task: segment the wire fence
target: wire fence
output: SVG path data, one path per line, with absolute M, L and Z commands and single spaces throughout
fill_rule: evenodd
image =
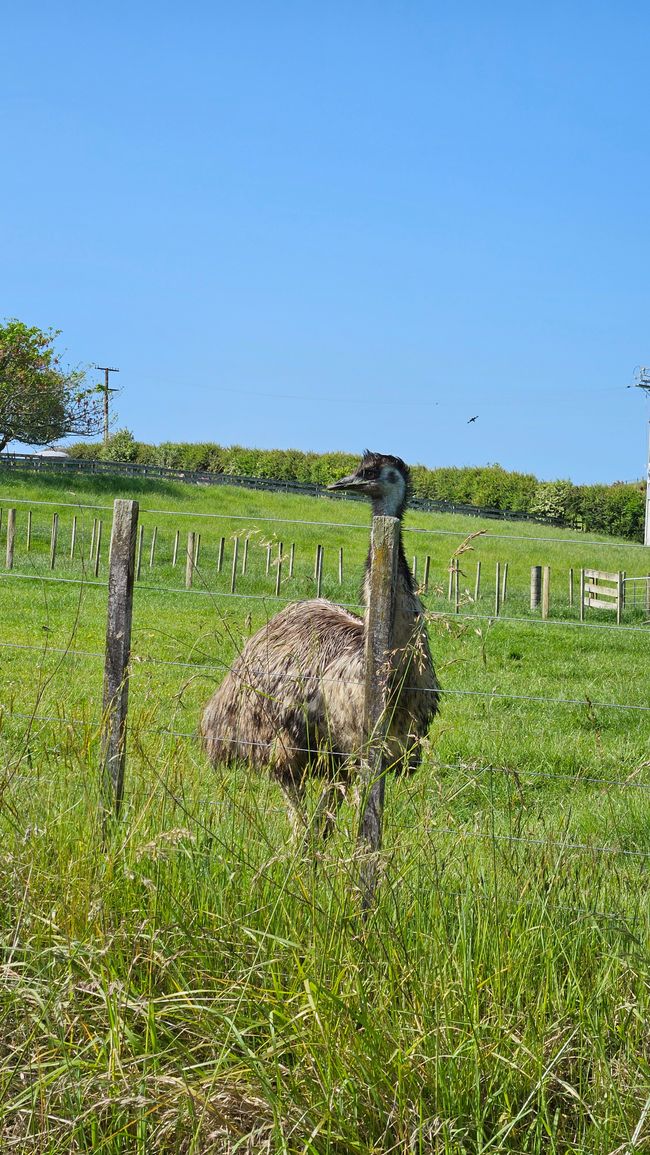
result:
M 515 769 L 509 765 L 437 760 L 434 753 L 430 760 L 432 773 L 463 777 L 465 781 L 500 778 L 514 781 L 518 789 L 545 782 L 611 790 L 646 792 L 650 787 L 650 762 L 641 758 L 631 771 L 623 776 L 595 773 L 587 766 L 573 773 L 547 767 Z M 591 696 L 566 696 L 516 692 L 494 688 L 486 689 L 466 684 L 437 691 L 424 689 L 423 693 L 439 693 L 447 703 L 511 704 L 535 711 L 579 710 L 593 717 L 596 711 L 617 713 L 643 723 L 639 748 L 650 734 L 644 720 L 650 712 L 650 705 L 643 701 L 591 700 Z M 529 834 L 475 829 L 464 823 L 453 825 L 434 823 L 430 828 L 431 837 L 455 836 L 459 840 L 512 844 L 588 854 L 614 855 L 642 860 L 650 857 L 650 849 L 569 838 L 556 839 Z M 53 713 L 38 708 L 46 696 L 37 697 L 33 709 L 16 708 L 16 700 L 0 702 L 0 737 L 14 741 L 10 726 L 20 722 L 26 732 L 32 726 L 79 728 L 92 732 L 97 739 L 105 717 L 97 710 L 99 678 L 88 698 L 95 705 L 88 716 L 66 716 L 64 707 Z M 51 656 L 62 670 L 67 662 L 105 660 L 103 650 L 20 642 L 5 638 L 0 641 L 2 652 L 25 656 L 29 660 L 37 654 L 41 664 Z M 179 660 L 145 652 L 132 656 L 130 668 L 132 678 L 150 667 L 220 676 L 230 665 L 226 660 Z M 186 729 L 169 723 L 169 717 L 158 726 L 139 717 L 133 728 L 138 743 L 143 739 L 172 740 L 191 744 L 198 754 L 198 736 L 195 728 Z M 136 591 L 161 592 L 214 598 L 233 597 L 253 603 L 270 602 L 269 595 L 238 594 L 199 588 L 173 588 L 142 583 Z M 25 574 L 11 570 L 2 574 L 3 579 L 20 583 L 33 580 L 106 589 L 108 584 L 86 575 L 73 578 L 33 573 Z M 616 626 L 603 623 L 547 620 L 544 624 L 588 631 L 610 629 L 620 635 L 642 633 L 646 627 Z M 492 619 L 487 614 L 447 612 L 443 617 L 448 622 Z M 514 628 L 542 620 L 503 616 L 497 620 Z M 11 774 L 11 782 L 31 782 L 30 774 Z M 302 676 L 300 667 L 283 675 L 290 682 Z M 358 750 L 335 751 L 343 758 L 358 758 Z M 251 747 L 271 749 L 271 742 L 249 741 Z M 349 688 L 362 684 L 357 678 L 346 681 Z M 313 752 L 297 744 L 295 751 L 308 754 Z M 169 712 L 169 702 L 161 702 L 161 713 Z M 638 687 L 639 694 L 647 693 L 647 684 Z M 604 917 L 619 917 L 613 912 L 605 912 Z M 219 735 L 220 740 L 229 741 L 229 735 Z M 136 598 L 136 636 L 138 629 Z

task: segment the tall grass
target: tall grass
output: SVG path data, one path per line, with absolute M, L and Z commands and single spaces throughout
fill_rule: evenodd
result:
M 333 843 L 313 861 L 297 852 L 278 787 L 241 769 L 217 773 L 207 767 L 194 737 L 198 712 L 237 645 L 276 605 L 267 595 L 263 550 L 248 578 L 266 597 L 258 603 L 224 597 L 212 568 L 220 526 L 204 536 L 210 568 L 197 594 L 172 593 L 175 571 L 162 568 L 137 591 L 126 791 L 124 812 L 106 844 L 100 839 L 98 775 L 105 589 L 47 583 L 47 532 L 28 560 L 34 580 L 0 579 L 1 640 L 37 648 L 0 650 L 2 677 L 0 724 L 0 1149 L 29 1153 L 295 1152 L 314 1153 L 631 1153 L 648 1149 L 649 912 L 646 881 L 650 849 L 650 712 L 613 706 L 648 706 L 647 638 L 643 632 L 434 614 L 431 644 L 447 695 L 418 776 L 389 782 L 378 903 L 367 923 L 360 920 L 355 797 L 351 795 Z M 354 601 L 368 531 L 340 532 L 350 559 L 342 590 L 332 567 L 326 593 Z M 296 528 L 296 542 L 309 562 L 296 577 L 296 597 L 310 594 L 313 527 Z M 307 520 L 368 520 L 362 506 L 336 506 L 346 516 L 321 518 L 319 502 L 299 507 Z M 539 545 L 515 543 L 524 577 Z M 548 538 L 559 568 L 575 556 Z M 264 515 L 275 516 L 277 498 L 267 498 Z

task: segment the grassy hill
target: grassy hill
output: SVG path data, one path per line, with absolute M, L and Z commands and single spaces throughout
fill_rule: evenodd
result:
M 368 541 L 369 509 L 359 503 L 167 484 L 74 478 L 74 485 L 15 474 L 0 477 L 3 539 L 7 508 L 18 510 L 14 570 L 0 569 L 0 841 L 0 933 L 3 950 L 0 1135 L 7 1151 L 282 1152 L 610 1152 L 631 1140 L 646 1104 L 649 995 L 647 868 L 650 851 L 648 629 L 643 599 L 628 607 L 621 628 L 596 610 L 583 627 L 567 599 L 570 566 L 647 573 L 645 550 L 613 539 L 594 544 L 566 531 L 429 514 L 408 514 L 404 543 L 421 576 L 429 555 L 430 637 L 446 699 L 418 776 L 389 784 L 380 902 L 369 923 L 360 924 L 354 879 L 355 800 L 343 810 L 341 830 L 316 867 L 299 858 L 278 788 L 241 770 L 218 774 L 207 766 L 194 737 L 200 708 L 245 637 L 280 605 L 274 595 L 278 542 L 283 542 L 282 598 L 313 596 L 315 545 L 324 545 L 323 593 L 355 605 Z M 89 553 L 93 519 L 101 519 L 106 548 L 113 496 L 138 497 L 145 538 L 135 602 L 125 813 L 106 847 L 98 829 L 98 774 L 106 595 L 105 552 L 96 579 Z M 527 604 L 531 564 L 551 564 L 551 620 L 543 624 Z M 202 534 L 194 589 L 184 590 L 183 549 L 189 529 Z M 462 597 L 458 615 L 448 601 L 448 559 L 477 530 L 460 558 Z M 508 596 L 499 619 L 494 617 L 495 562 L 508 563 Z M 60 515 L 57 559 L 50 569 L 50 529 L 53 513 Z M 234 536 L 239 538 L 236 594 L 230 594 Z M 481 561 L 481 597 L 473 601 L 477 561 Z M 75 557 L 69 558 L 73 517 L 77 517 Z M 286 558 L 294 543 L 294 577 L 288 578 Z M 216 572 L 221 538 L 225 538 L 223 570 Z M 171 565 L 177 530 L 180 560 Z M 247 574 L 240 572 L 247 537 Z

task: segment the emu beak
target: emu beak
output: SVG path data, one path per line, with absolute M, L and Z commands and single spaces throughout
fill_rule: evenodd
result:
M 363 479 L 356 474 L 352 474 L 338 481 L 331 483 L 327 486 L 328 490 L 334 490 L 357 489 L 361 488 L 366 484 Z

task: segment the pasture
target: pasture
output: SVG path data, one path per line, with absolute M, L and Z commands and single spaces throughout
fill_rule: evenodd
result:
M 621 627 L 607 611 L 592 611 L 582 626 L 568 599 L 568 572 L 582 566 L 648 574 L 647 550 L 624 543 L 583 541 L 569 531 L 432 514 L 407 514 L 404 537 L 408 559 L 429 557 L 430 643 L 445 696 L 418 775 L 389 782 L 379 902 L 367 925 L 360 922 L 354 881 L 355 799 L 343 808 L 339 831 L 316 865 L 297 853 L 278 787 L 239 769 L 218 774 L 208 767 L 195 738 L 199 710 L 244 639 L 280 605 L 266 563 L 283 542 L 282 599 L 313 597 L 315 546 L 324 547 L 323 595 L 355 606 L 367 547 L 369 512 L 365 503 L 77 477 L 72 491 L 58 478 L 0 477 L 0 506 L 18 510 L 14 569 L 6 571 L 0 554 L 0 934 L 1 938 L 0 1131 L 2 1150 L 39 1153 L 282 1152 L 315 1155 L 523 1152 L 605 1155 L 649 1149 L 650 910 L 646 888 L 650 852 L 649 618 L 642 598 L 626 609 Z M 110 843 L 102 847 L 98 820 L 99 750 L 106 601 L 106 560 L 95 578 L 89 553 L 93 518 L 102 518 L 106 548 L 113 496 L 138 497 L 146 536 L 135 596 L 125 806 Z M 175 531 L 202 533 L 193 589 L 184 589 L 184 563 L 171 564 Z M 532 564 L 551 565 L 551 619 L 545 623 L 528 608 Z M 448 561 L 464 542 L 459 613 L 448 600 Z M 233 536 L 249 541 L 246 571 L 230 594 Z M 493 614 L 496 561 L 508 563 L 508 595 L 499 617 Z M 52 513 L 60 515 L 55 570 L 49 564 Z M 482 598 L 473 602 L 476 561 L 481 561 Z M 69 557 L 72 516 L 77 516 L 77 553 Z M 286 554 L 295 543 L 294 575 L 286 573 Z M 25 538 L 27 509 L 33 510 L 29 553 Z M 216 563 L 222 536 L 227 540 L 221 574 Z M 157 528 L 154 566 L 148 549 Z

